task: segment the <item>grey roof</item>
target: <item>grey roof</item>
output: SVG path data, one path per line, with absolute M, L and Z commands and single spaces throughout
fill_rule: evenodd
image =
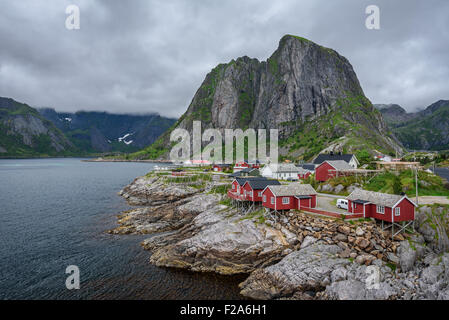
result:
M 269 180 L 265 177 L 237 177 L 235 178 L 240 186 L 242 186 L 244 185 L 246 181 L 253 180 Z
M 255 179 L 251 179 L 246 181 L 248 182 L 248 183 L 253 190 L 262 190 L 269 185 L 280 185 L 280 182 L 277 180 L 262 180 L 258 179 L 254 180 Z
M 297 173 L 298 171 L 298 169 L 294 164 L 290 163 L 284 163 L 282 164 L 269 164 L 269 166 L 273 173 L 290 173 L 292 172 Z
M 300 164 L 296 165 L 296 167 L 306 169 L 304 170 L 314 171 L 315 169 L 315 164 Z
M 296 183 L 292 183 L 287 185 L 267 186 L 272 191 L 275 196 L 294 196 L 311 195 L 315 195 L 316 193 L 315 189 L 309 184 Z
M 215 164 L 212 166 L 225 167 L 229 167 L 233 165 L 231 164 Z
M 354 155 L 352 154 L 320 154 L 314 159 L 313 163 L 316 164 L 320 164 L 326 161 L 330 161 L 341 160 L 347 162 L 348 164 Z
M 342 160 L 338 160 L 334 161 L 324 161 L 328 163 L 337 170 L 352 170 L 353 168 L 346 162 Z
M 346 198 L 349 200 L 354 201 L 358 200 L 367 201 L 373 204 L 378 205 L 389 207 L 393 207 L 397 202 L 401 200 L 404 196 L 400 195 L 396 195 L 377 192 L 369 191 L 361 189 L 356 189 Z M 410 200 L 413 204 L 414 203 Z
M 253 171 L 255 170 L 259 171 L 258 170 L 257 168 L 246 168 L 239 171 L 242 172 L 248 173 Z
M 302 167 L 298 167 L 298 173 L 301 174 L 311 173 L 311 171 L 303 168 Z

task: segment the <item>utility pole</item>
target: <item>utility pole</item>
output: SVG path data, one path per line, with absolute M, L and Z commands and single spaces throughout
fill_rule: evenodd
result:
M 416 166 L 415 169 L 415 179 L 416 187 L 415 185 L 416 193 L 416 205 L 420 204 L 419 203 L 418 196 L 418 170 Z

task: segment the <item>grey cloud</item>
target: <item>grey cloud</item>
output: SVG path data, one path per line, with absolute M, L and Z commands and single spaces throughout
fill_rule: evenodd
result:
M 183 113 L 207 73 L 216 65 L 244 55 L 264 60 L 276 49 L 279 39 L 286 33 L 303 36 L 322 45 L 335 49 L 352 63 L 367 96 L 375 103 L 398 103 L 410 110 L 426 106 L 440 99 L 449 99 L 447 80 L 449 76 L 448 56 L 449 48 L 449 3 L 443 0 L 425 1 L 367 1 L 363 0 L 317 1 L 234 1 L 144 0 L 124 1 L 98 0 L 0 1 L 0 96 L 8 96 L 35 106 L 49 106 L 61 110 L 103 110 L 111 112 L 156 112 L 168 116 L 178 116 Z M 71 3 L 79 5 L 81 12 L 81 29 L 74 31 L 65 30 L 65 7 Z M 381 10 L 381 30 L 366 30 L 364 8 L 370 4 L 377 4 Z

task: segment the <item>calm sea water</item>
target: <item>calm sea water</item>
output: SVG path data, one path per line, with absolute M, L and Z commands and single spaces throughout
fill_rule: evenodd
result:
M 153 164 L 139 163 L 99 163 L 83 162 L 78 159 L 32 159 L 28 160 L 0 160 L 0 299 L 240 299 L 237 284 L 244 279 L 196 273 L 155 267 L 148 262 L 150 254 L 138 245 L 146 236 L 117 236 L 104 233 L 116 225 L 116 215 L 122 211 L 130 208 L 117 192 L 136 177 L 145 174 L 153 168 Z M 65 270 L 68 265 L 78 265 L 81 275 L 81 289 L 68 291 L 65 286 L 66 275 Z

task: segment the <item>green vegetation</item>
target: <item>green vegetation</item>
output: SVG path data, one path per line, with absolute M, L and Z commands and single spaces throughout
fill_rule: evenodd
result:
M 323 185 L 328 184 L 334 187 L 341 185 L 345 188 L 341 195 L 348 195 L 347 188 L 352 185 L 358 184 L 364 189 L 372 191 L 394 194 L 400 194 L 404 192 L 409 196 L 415 196 L 415 173 L 411 170 L 407 170 L 399 172 L 386 171 L 370 177 L 358 176 L 353 175 L 349 176 L 342 176 L 330 179 L 328 181 L 319 183 L 312 176 L 305 180 L 306 183 L 310 183 L 315 189 Z M 418 190 L 420 196 L 449 196 L 449 184 L 440 177 L 424 171 L 418 171 L 418 182 L 419 180 Z
M 373 162 L 373 157 L 367 149 L 360 149 L 362 150 L 358 150 L 355 152 L 356 156 L 359 161 L 361 166 L 367 164 L 371 164 L 372 160 Z
M 232 202 L 230 198 L 228 197 L 224 197 L 223 199 L 219 201 L 219 204 L 229 206 L 233 205 L 232 204 Z
M 449 145 L 447 142 L 447 130 L 442 129 L 443 122 L 446 122 L 446 127 L 447 129 L 447 120 L 441 120 L 444 119 L 449 119 L 449 105 L 447 104 L 440 107 L 430 114 L 417 117 L 405 122 L 393 126 L 393 130 L 395 134 L 402 143 L 410 149 L 418 149 L 445 150 L 449 149 Z M 425 147 L 423 147 L 423 142 L 427 143 Z
M 231 188 L 231 184 L 222 184 L 224 185 L 219 185 L 215 186 L 211 189 L 210 193 L 215 194 L 227 194 L 227 191 Z
M 416 194 L 415 183 L 415 173 L 411 170 L 402 171 L 397 175 L 393 172 L 387 172 L 379 174 L 366 184 L 363 187 L 368 190 L 394 194 L 398 194 L 404 191 L 408 196 L 413 196 Z M 449 186 L 445 184 L 442 178 L 424 171 L 418 171 L 418 179 L 419 183 L 418 188 L 420 196 L 449 196 Z M 401 186 L 401 190 L 399 191 L 398 186 L 399 182 Z
M 279 146 L 288 148 L 290 153 L 297 151 L 302 151 L 302 155 L 296 158 L 288 157 L 291 160 L 304 160 L 309 161 L 322 150 L 329 145 L 337 142 L 343 144 L 343 153 L 349 153 L 353 152 L 358 155 L 359 161 L 363 164 L 368 163 L 372 161 L 372 157 L 368 150 L 378 150 L 385 153 L 391 152 L 392 148 L 381 142 L 385 139 L 378 133 L 376 128 L 372 128 L 372 118 L 380 115 L 379 111 L 373 108 L 370 101 L 362 95 L 354 96 L 350 93 L 346 93 L 344 98 L 338 99 L 333 112 L 315 119 L 307 119 L 303 122 L 286 122 L 286 127 L 292 131 L 287 138 L 280 141 Z

